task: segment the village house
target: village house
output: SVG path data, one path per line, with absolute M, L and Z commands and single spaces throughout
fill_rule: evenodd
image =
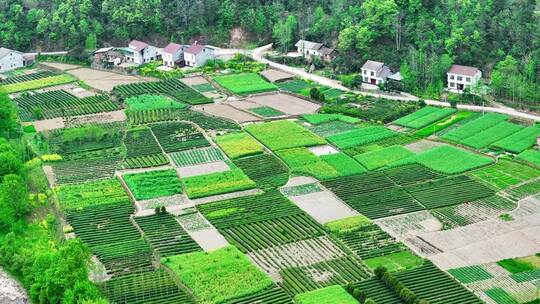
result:
M 201 45 L 196 42 L 186 49 L 184 53 L 184 61 L 186 66 L 193 67 L 199 67 L 205 65 L 207 61 L 215 58 L 214 53 L 214 48 L 206 45 Z
M 94 54 L 94 62 L 98 64 L 108 65 L 112 65 L 116 66 L 122 63 L 124 59 L 124 55 L 113 47 L 107 47 L 105 48 L 101 48 L 95 51 Z
M 183 66 L 184 64 L 184 52 L 189 46 L 182 45 L 174 43 L 170 43 L 163 49 L 162 54 L 163 65 L 168 67 Z
M 15 69 L 20 68 L 26 65 L 25 59 L 23 53 L 5 48 L 0 48 L 0 72 L 6 72 Z
M 392 73 L 391 69 L 387 66 L 384 63 L 370 60 L 368 60 L 361 68 L 362 79 L 364 83 L 375 85 L 383 84 Z
M 125 58 L 127 62 L 132 62 L 136 64 L 141 64 L 149 62 L 155 60 L 159 59 L 159 54 L 157 48 L 146 43 L 138 40 L 134 40 L 129 43 L 128 48 L 121 49 L 125 52 Z
M 447 81 L 448 85 L 447 88 L 450 92 L 459 93 L 463 93 L 464 89 L 470 88 L 476 86 L 478 82 L 481 78 L 482 74 L 480 70 L 474 67 L 459 65 L 454 64 L 447 73 Z
M 305 56 L 315 56 L 320 58 L 325 61 L 330 61 L 334 59 L 335 55 L 335 50 L 327 47 L 320 43 L 313 42 L 305 40 L 299 40 L 295 45 L 297 52 Z

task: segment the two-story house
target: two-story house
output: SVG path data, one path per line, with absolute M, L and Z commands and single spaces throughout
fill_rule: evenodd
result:
M 134 40 L 129 43 L 128 48 L 124 48 L 125 56 L 127 62 L 132 62 L 137 64 L 141 64 L 149 62 L 158 59 L 159 55 L 157 48 L 146 43 L 138 40 Z
M 15 69 L 23 67 L 25 64 L 25 60 L 23 54 L 23 53 L 13 50 L 5 48 L 0 48 L 0 72 L 6 72 Z
M 460 65 L 453 65 L 447 73 L 447 88 L 450 92 L 459 93 L 463 93 L 464 90 L 468 88 L 474 87 L 482 77 L 481 71 L 477 68 L 468 66 Z
M 361 67 L 361 73 L 363 82 L 374 85 L 378 85 L 383 83 L 387 81 L 388 76 L 392 75 L 392 72 L 390 68 L 384 64 L 385 63 L 369 60 Z
M 334 59 L 335 55 L 335 50 L 327 47 L 321 43 L 314 42 L 305 40 L 299 40 L 295 45 L 297 52 L 305 56 L 315 56 L 320 58 L 326 61 L 330 61 Z
M 207 61 L 215 58 L 214 52 L 214 48 L 206 45 L 201 45 L 196 42 L 193 44 L 184 51 L 184 61 L 186 66 L 193 67 L 199 67 L 205 65 Z
M 189 46 L 182 45 L 174 43 L 169 43 L 162 51 L 162 58 L 164 66 L 171 67 L 179 66 L 183 66 L 184 64 L 184 52 Z

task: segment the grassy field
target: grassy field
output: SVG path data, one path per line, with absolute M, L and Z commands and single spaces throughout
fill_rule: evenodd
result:
M 392 253 L 378 257 L 366 259 L 364 261 L 369 268 L 373 270 L 380 266 L 385 267 L 388 271 L 392 272 L 405 270 L 414 268 L 422 265 L 423 259 L 409 251 L 402 251 L 400 252 Z
M 264 151 L 263 147 L 254 139 L 250 135 L 243 133 L 234 133 L 220 136 L 216 137 L 216 142 L 221 148 L 229 158 L 234 159 L 246 156 L 254 155 L 263 153 Z
M 222 303 L 225 301 L 252 294 L 267 288 L 273 284 L 269 277 L 253 265 L 249 259 L 233 246 L 225 247 L 208 253 L 200 252 L 186 254 L 173 256 L 161 259 L 161 263 L 174 272 L 180 281 L 192 291 L 196 299 L 202 303 Z
M 182 183 L 189 198 L 197 198 L 243 190 L 251 189 L 256 187 L 256 183 L 243 173 L 242 169 L 232 169 L 232 170 L 182 178 Z
M 352 231 L 362 226 L 367 225 L 372 223 L 370 219 L 362 215 L 355 216 L 346 218 L 339 220 L 329 222 L 325 224 L 331 233 L 344 233 Z
M 282 120 L 280 121 L 263 123 L 259 124 L 252 124 L 245 127 L 246 130 L 271 150 L 275 151 L 283 149 L 301 147 L 326 144 L 325 140 L 299 125 L 294 122 L 287 120 Z
M 386 166 L 386 165 L 415 155 L 414 153 L 405 148 L 401 146 L 392 146 L 379 150 L 358 155 L 353 158 L 369 170 L 374 170 Z
M 398 119 L 393 122 L 394 124 L 414 129 L 420 129 L 451 115 L 455 113 L 457 109 L 449 108 L 440 108 L 429 106 L 427 106 L 419 110 L 406 116 L 402 117 Z
M 488 157 L 476 154 L 451 146 L 440 146 L 421 153 L 417 155 L 406 158 L 390 164 L 390 166 L 397 166 L 406 164 L 417 163 L 421 164 L 437 172 L 448 174 L 456 174 L 461 173 L 493 163 L 495 161 Z
M 344 149 L 360 145 L 363 145 L 381 140 L 387 138 L 392 137 L 397 135 L 397 133 L 386 128 L 381 126 L 372 126 L 364 128 L 357 129 L 342 133 L 325 137 L 328 141 L 340 149 Z
M 300 294 L 296 295 L 294 299 L 296 303 L 301 304 L 358 304 L 359 302 L 350 294 L 342 287 L 338 285 L 331 286 Z
M 316 125 L 333 121 L 340 121 L 346 123 L 352 124 L 359 123 L 361 120 L 357 118 L 348 116 L 341 114 L 321 114 L 317 113 L 315 114 L 304 114 L 303 113 L 302 118 L 311 124 Z
M 264 80 L 262 77 L 257 74 L 253 73 L 246 73 L 242 74 L 237 74 L 221 76 L 217 76 L 213 78 L 219 85 L 235 94 L 242 95 L 246 95 L 265 92 L 278 90 L 277 86 Z
M 32 90 L 58 85 L 74 82 L 77 80 L 73 76 L 66 74 L 62 74 L 60 75 L 56 75 L 27 81 L 8 84 L 0 86 L 0 91 L 8 94 L 18 92 Z
M 77 209 L 89 206 L 104 205 L 128 201 L 129 199 L 119 180 L 115 178 L 114 179 L 95 181 L 79 184 L 61 186 L 55 189 L 62 209 Z
M 320 158 L 325 162 L 334 168 L 339 174 L 339 176 L 345 176 L 363 173 L 366 172 L 366 169 L 352 158 L 345 153 L 339 152 L 341 153 L 337 153 L 325 155 L 321 155 Z
M 184 103 L 179 102 L 167 97 L 159 95 L 139 95 L 137 96 L 133 96 L 126 99 L 125 102 L 129 111 L 151 110 L 160 109 L 182 109 L 188 106 Z
M 505 138 L 493 143 L 492 147 L 514 153 L 518 154 L 531 147 L 535 145 L 537 137 L 540 135 L 540 126 L 535 125 L 523 129 Z
M 469 175 L 479 179 L 489 184 L 499 190 L 505 189 L 511 186 L 540 176 L 540 170 L 518 163 L 504 159 L 500 159 L 498 163 L 492 166 L 485 167 L 468 173 Z
M 314 154 L 306 148 L 292 148 L 294 149 L 281 150 L 276 152 L 276 155 L 282 159 L 293 172 L 299 175 L 305 175 L 312 176 L 319 179 L 326 179 L 340 176 L 340 173 L 333 166 Z
M 540 151 L 538 150 L 530 149 L 522 152 L 518 155 L 518 159 L 524 160 L 534 164 L 540 166 Z
M 129 174 L 125 174 L 123 178 L 130 190 L 137 200 L 145 200 L 154 198 L 182 193 L 181 185 L 175 170 L 160 170 L 158 171 L 150 171 L 142 173 Z

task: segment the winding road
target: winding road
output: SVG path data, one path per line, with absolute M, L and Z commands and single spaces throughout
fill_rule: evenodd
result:
M 268 51 L 272 48 L 272 44 L 269 44 L 252 50 L 250 54 L 253 59 L 262 63 L 268 64 L 271 67 L 285 72 L 290 73 L 305 79 L 311 80 L 326 86 L 344 91 L 356 93 L 357 94 L 384 98 L 389 99 L 407 101 L 416 101 L 420 99 L 413 95 L 406 93 L 402 93 L 398 95 L 375 92 L 370 92 L 355 90 L 353 90 L 342 85 L 339 81 L 331 79 L 318 75 L 311 74 L 300 68 L 291 67 L 286 65 L 274 62 L 264 58 L 264 53 Z M 467 105 L 463 104 L 456 107 L 459 109 L 480 112 L 491 112 L 504 114 L 518 118 L 536 121 L 540 122 L 540 115 L 522 112 L 508 107 L 487 107 L 472 105 Z M 425 100 L 425 104 L 443 107 L 451 107 L 450 103 L 433 100 Z

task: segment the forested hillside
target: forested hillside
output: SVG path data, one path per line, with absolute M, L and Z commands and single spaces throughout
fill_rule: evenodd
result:
M 338 49 L 340 54 L 333 67 L 341 73 L 357 72 L 366 59 L 381 60 L 397 70 L 400 66 L 410 92 L 438 92 L 443 82 L 444 72 L 453 63 L 478 66 L 489 79 L 496 64 L 500 62 L 498 72 L 493 75 L 494 87 L 501 97 L 536 99 L 540 72 L 540 10 L 534 0 L 333 0 L 327 1 L 245 0 L 4 0 L 0 2 L 0 45 L 23 50 L 44 50 L 71 49 L 84 46 L 91 48 L 108 43 L 116 46 L 135 37 L 159 44 L 171 40 L 181 42 L 197 40 L 220 46 L 230 46 L 232 29 L 241 29 L 247 39 L 255 43 L 274 42 L 282 49 L 291 49 L 298 38 L 323 42 Z

